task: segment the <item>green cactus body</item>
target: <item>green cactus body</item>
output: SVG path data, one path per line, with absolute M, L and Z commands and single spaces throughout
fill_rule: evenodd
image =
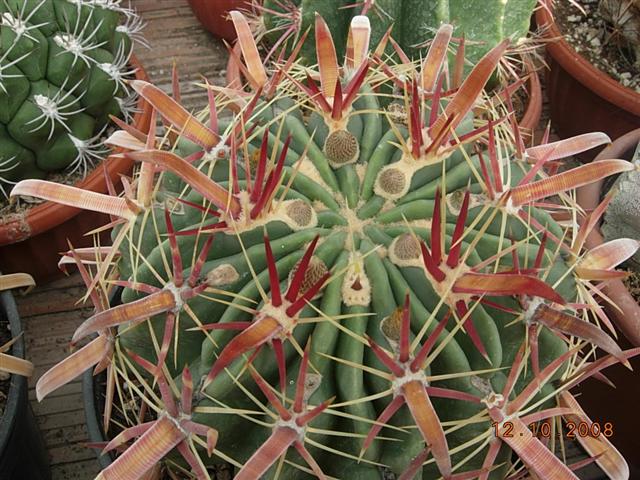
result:
M 214 323 L 249 322 L 266 307 L 271 294 L 263 234 L 268 233 L 282 292 L 291 284 L 291 274 L 315 236 L 320 238 L 311 260 L 318 270 L 333 272 L 330 283 L 297 315 L 296 325 L 282 335 L 288 375 L 287 385 L 294 385 L 300 357 L 293 345 L 311 344 L 311 363 L 322 378 L 321 386 L 308 399 L 313 405 L 332 397 L 346 417 L 323 415 L 311 424 L 313 441 L 342 451 L 346 458 L 312 446 L 308 448 L 326 473 L 340 478 L 381 479 L 380 464 L 399 475 L 426 446 L 418 429 L 403 429 L 413 421 L 408 407 L 402 407 L 390 423 L 396 430 L 385 429 L 357 462 L 365 435 L 392 398 L 381 394 L 390 389 L 390 381 L 366 370 L 387 371 L 363 339 L 367 336 L 391 350 L 394 343 L 381 326 L 403 305 L 405 294 L 410 296 L 411 336 L 425 339 L 460 301 L 470 301 L 471 317 L 487 354 L 483 356 L 468 334 L 451 318 L 437 338 L 438 353 L 425 369 L 426 376 L 446 376 L 458 372 L 479 372 L 476 377 L 505 384 L 500 368 L 510 368 L 528 333 L 524 322 L 496 307 L 480 304 L 465 295 L 447 297 L 441 285 L 426 271 L 417 240 L 433 245 L 431 221 L 441 187 L 446 186 L 442 236 L 443 252 L 451 251 L 460 210 L 459 199 L 464 190 L 482 191 L 461 151 L 433 159 L 414 173 L 407 194 L 395 195 L 394 186 L 379 186 L 385 168 L 402 164 L 401 140 L 393 133 L 394 128 L 408 142 L 407 129 L 399 123 L 392 126 L 371 87 L 364 85 L 349 117 L 361 120 L 357 129 L 346 119 L 342 127 L 324 123 L 323 116 L 301 122 L 289 111 L 286 120 L 276 114 L 273 123 L 284 128 L 267 133 L 274 146 L 291 134 L 295 179 L 288 189 L 281 188 L 272 209 L 254 226 L 239 226 L 241 243 L 233 229 L 217 233 L 201 273 L 210 288 L 218 290 L 207 300 L 198 298 L 188 302 L 193 315 L 180 314 L 180 333 L 168 352 L 167 367 L 176 377 L 187 364 L 202 382 L 225 346 L 238 334 L 229 330 L 193 331 L 195 317 L 203 324 Z M 540 248 L 539 236 L 523 241 L 530 233 L 521 219 L 500 212 L 493 218 L 485 211 L 479 224 L 482 206 L 471 207 L 461 248 L 466 268 L 472 268 L 508 247 L 507 231 L 519 245 L 515 251 L 520 265 L 531 265 Z M 162 209 L 155 209 L 137 222 L 127 239 L 137 247 L 121 246 L 123 274 L 133 281 L 163 287 L 166 260 L 172 256 Z M 197 414 L 197 420 L 219 430 L 219 450 L 244 463 L 268 436 L 270 430 L 241 416 Z M 205 388 L 206 394 L 231 408 L 248 409 L 255 407 L 235 381 L 257 396 L 259 392 L 247 374 L 234 381 L 232 376 L 245 372 L 246 358 L 238 357 Z M 307 147 L 320 122 L 326 127 L 328 137 L 346 127 L 358 141 L 361 154 L 354 163 L 331 167 L 325 138 Z M 120 327 L 120 345 L 154 362 L 158 356 L 149 332 L 159 339 L 164 335 L 164 314 L 151 319 L 152 330 L 145 324 Z M 458 400 L 434 398 L 433 404 L 441 422 L 461 421 L 481 412 L 479 405 Z M 182 204 L 170 217 L 175 230 L 197 229 L 210 222 L 202 211 Z M 546 281 L 553 285 L 569 267 L 556 252 L 558 244 L 547 242 L 540 268 L 549 273 Z M 542 333 L 539 338 L 540 369 L 567 351 L 565 342 L 553 334 Z M 450 451 L 492 428 L 489 420 L 457 429 L 447 438 Z M 277 388 L 278 368 L 266 344 L 253 364 L 267 382 Z M 198 167 L 224 186 L 229 184 L 229 160 L 202 160 Z M 201 250 L 206 234 L 176 237 L 181 258 L 192 259 Z M 432 385 L 481 396 L 470 376 L 452 376 Z M 469 457 L 470 448 L 451 455 L 453 465 L 462 462 L 461 471 L 481 468 L 485 449 Z M 296 465 L 304 465 L 303 459 L 292 452 L 277 478 L 308 478 Z M 167 198 L 179 197 L 187 185 L 179 179 L 166 177 L 162 187 Z M 558 288 L 566 300 L 577 298 L 572 276 L 566 276 Z M 485 271 L 515 269 L 511 254 Z M 431 461 L 418 478 L 438 478 L 437 468 Z M 123 293 L 125 303 L 145 297 L 130 288 Z M 177 152 L 185 157 L 195 150 L 194 144 L 185 141 Z M 455 133 L 461 137 L 473 128 L 471 122 L 461 122 Z M 192 190 L 185 199 L 207 206 L 201 195 Z M 517 301 L 499 298 L 495 302 L 518 311 Z M 249 156 L 260 154 L 260 141 L 249 144 Z M 318 278 L 313 268 L 304 282 L 307 287 Z M 497 459 L 508 462 L 510 450 L 503 447 Z M 530 371 L 518 384 L 521 390 L 532 378 Z M 238 173 L 240 189 L 246 188 L 246 174 Z M 334 441 L 326 431 L 347 432 Z M 504 469 L 496 469 L 491 478 L 504 476 Z M 277 468 L 272 467 L 265 478 L 275 478 Z M 563 230 L 547 217 L 551 230 Z M 522 177 L 512 174 L 513 186 Z M 215 405 L 205 398 L 200 406 Z M 471 164 L 479 158 L 469 153 Z M 282 183 L 287 186 L 291 170 Z M 527 165 L 514 163 L 515 170 Z M 306 147 L 309 157 L 301 159 Z M 257 140 L 265 130 L 257 130 Z
M 378 64 L 368 55 L 369 19 L 360 15 L 351 21 L 352 45 L 341 70 L 333 58 L 327 22 L 316 21 L 320 82 L 297 64 L 274 84 L 270 72 L 248 57 L 249 69 L 265 80 L 248 91 L 224 92 L 226 102 L 209 101 L 224 120 L 201 123 L 155 86 L 137 81 L 132 86 L 180 134 L 127 153 L 128 158 L 144 163 L 123 197 L 91 195 L 92 208 L 120 217 L 113 230 L 113 245 L 90 256 L 85 267 L 77 251 L 68 252 L 83 272 L 97 311 L 74 332 L 74 345 L 96 332 L 99 336 L 37 381 L 36 394 L 41 398 L 90 365 L 106 366 L 113 386 L 149 406 L 150 421 L 117 432 L 117 439 L 139 437 L 99 478 L 139 479 L 164 456 L 205 480 L 205 468 L 228 461 L 237 469 L 235 480 L 331 478 L 350 480 L 468 478 L 502 480 L 523 466 L 541 480 L 578 478 L 528 427 L 565 414 L 563 389 L 591 375 L 600 364 L 637 355 L 636 349 L 623 352 L 605 330 L 591 320 L 584 306 L 597 305 L 591 278 L 611 279 L 613 262 L 599 251 L 582 252 L 586 233 L 572 225 L 579 212 L 567 191 L 601 177 L 635 168 L 626 161 L 611 160 L 550 176 L 538 167 L 558 152 L 577 151 L 609 140 L 603 133 L 524 149 L 507 114 L 490 103 L 482 92 L 507 48 L 501 43 L 482 57 L 458 90 L 448 91 L 435 78 L 448 75 L 449 24 L 438 28 L 435 53 L 420 67 L 411 62 Z M 41 173 L 50 159 L 35 155 L 10 138 L 18 126 L 0 127 L 0 144 Z M 122 304 L 106 310 L 99 297 L 118 273 Z M 23 196 L 35 191 L 41 183 L 33 180 L 14 187 Z M 585 367 L 596 346 L 610 354 Z M 568 226 L 555 220 L 558 209 L 573 221 Z M 249 27 L 246 18 L 234 13 L 235 26 Z M 442 4 L 439 11 L 457 15 L 453 4 Z M 638 241 L 627 240 L 624 252 L 638 249 Z M 40 90 L 58 88 L 40 79 Z M 515 435 L 498 434 L 511 425 Z M 556 195 L 561 204 L 542 201 Z M 243 50 L 254 49 L 245 37 Z M 20 106 L 15 116 L 29 114 Z
M 106 152 L 96 141 L 106 124 L 109 114 L 130 116 L 127 98 L 131 93 L 124 87 L 123 79 L 132 73 L 127 64 L 132 51 L 130 36 L 138 35 L 140 23 L 134 13 L 120 6 L 120 1 L 9 0 L 0 3 L 2 27 L 0 37 L 0 120 L 6 140 L 0 153 L 0 164 L 4 165 L 0 175 L 0 190 L 6 194 L 12 182 L 28 178 L 42 178 L 42 172 L 65 171 L 85 171 L 98 158 Z M 32 154 L 15 156 L 15 142 Z M 25 158 L 26 165 L 19 166 L 18 158 Z M 35 155 L 37 166 L 32 163 Z
M 488 51 L 505 38 L 517 41 L 525 37 L 529 29 L 530 19 L 537 0 L 377 0 L 372 2 L 367 14 L 371 23 L 371 40 L 373 47 L 378 44 L 387 30 L 393 26 L 392 36 L 401 46 L 406 53 L 414 58 L 425 57 L 427 43 L 442 23 L 451 23 L 454 27 L 454 36 L 465 36 L 468 42 L 466 47 L 467 57 L 473 65 Z M 347 25 L 352 16 L 358 14 L 366 2 L 343 2 L 348 8 L 341 9 L 333 3 L 322 0 L 305 0 L 300 3 L 301 14 L 289 14 L 289 21 L 300 22 L 298 31 L 303 32 L 309 27 L 313 33 L 314 11 L 334 21 L 329 23 L 339 52 L 343 51 L 346 43 L 346 29 L 342 25 Z M 268 38 L 273 44 L 284 31 L 287 19 L 267 11 L 264 15 L 265 26 L 271 31 Z M 302 57 L 308 63 L 314 63 L 315 59 L 313 52 L 313 36 L 310 36 L 302 50 L 309 52 Z M 293 2 L 288 10 L 294 10 L 299 2 Z M 275 24 L 282 28 L 273 31 Z M 393 52 L 389 46 L 386 53 Z

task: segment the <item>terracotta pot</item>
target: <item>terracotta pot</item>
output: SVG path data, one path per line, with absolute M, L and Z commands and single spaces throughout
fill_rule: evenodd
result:
M 536 12 L 536 23 L 545 33 L 548 39 L 554 39 L 547 44 L 549 70 L 546 79 L 546 84 L 550 107 L 550 116 L 553 127 L 562 138 L 595 131 L 605 132 L 612 138 L 617 138 L 636 128 L 640 128 L 640 94 L 624 86 L 595 67 L 575 51 L 563 37 L 547 8 L 552 9 L 552 0 L 546 0 L 546 8 L 538 8 Z M 580 160 L 588 161 L 594 158 L 598 150 L 591 150 L 579 155 Z
M 621 280 L 609 281 L 603 289 L 604 294 L 611 298 L 618 308 L 608 308 L 608 312 L 616 325 L 634 346 L 640 346 L 640 307 L 629 292 Z M 640 128 L 625 134 L 616 140 L 598 155 L 594 161 L 599 161 L 612 158 L 631 159 L 634 149 L 640 141 Z M 600 202 L 603 192 L 604 179 L 577 189 L 577 201 L 584 210 L 589 211 L 594 209 Z M 602 243 L 604 238 L 597 227 L 587 239 L 587 247 L 592 248 Z
M 520 120 L 519 124 L 525 136 L 525 140 L 530 139 L 535 133 L 535 131 L 540 121 L 542 110 L 542 92 L 540 80 L 538 73 L 534 68 L 530 68 L 531 73 L 527 85 L 528 101 L 523 115 Z
M 239 63 L 237 59 L 241 57 L 241 51 L 239 43 L 237 43 L 233 46 L 233 50 L 236 56 L 229 55 L 227 63 L 226 74 L 225 81 L 226 79 L 226 85 L 232 88 L 242 88 L 242 76 Z
M 60 252 L 68 250 L 67 238 L 75 247 L 92 246 L 93 242 L 92 237 L 84 234 L 109 222 L 108 216 L 50 202 L 44 202 L 21 213 L 8 215 L 0 219 L 0 269 L 6 273 L 26 272 L 32 275 L 38 283 L 44 283 L 62 275 L 57 266 Z M 101 193 L 107 193 L 107 185 L 105 177 L 105 171 L 114 184 L 118 185 L 120 176 L 130 174 L 133 167 L 132 161 L 121 158 L 108 157 L 76 187 Z M 147 132 L 150 119 L 150 107 L 141 99 L 138 105 L 140 112 L 135 114 L 134 127 Z M 131 65 L 137 69 L 136 79 L 149 81 L 144 69 L 135 56 L 131 57 Z M 104 231 L 101 238 L 106 241 L 109 233 Z
M 635 414 L 637 407 L 637 400 L 640 396 L 640 356 L 630 360 L 633 372 L 618 363 L 602 372 L 616 385 L 614 389 L 592 378 L 579 385 L 580 403 L 592 420 L 603 425 L 608 422 L 613 425 L 613 435 L 610 439 L 628 462 L 630 470 L 630 478 L 640 478 L 640 458 L 637 452 L 638 439 L 637 435 L 640 428 L 640 417 Z M 621 280 L 609 281 L 603 289 L 603 293 L 615 303 L 619 309 L 605 306 L 608 314 L 622 334 L 618 342 L 623 350 L 640 344 L 640 308 Z M 640 129 L 636 129 L 619 138 L 601 152 L 594 161 L 616 158 L 631 159 L 636 146 L 640 140 Z M 578 203 L 586 210 L 593 210 L 599 203 L 603 193 L 604 180 L 599 181 L 578 189 L 577 194 Z M 592 248 L 605 241 L 597 227 L 587 239 L 587 247 Z
M 236 39 L 236 33 L 233 24 L 228 18 L 229 11 L 239 9 L 247 9 L 251 8 L 252 0 L 187 0 L 196 16 L 206 29 L 215 36 L 226 40 L 230 42 Z

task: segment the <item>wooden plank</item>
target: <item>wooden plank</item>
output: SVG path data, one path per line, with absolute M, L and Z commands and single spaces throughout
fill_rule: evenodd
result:
M 27 337 L 27 347 L 31 360 L 38 364 L 49 364 L 57 362 L 66 357 L 70 353 L 69 345 L 74 329 L 68 330 L 49 335 L 48 339 Z
M 43 438 L 48 448 L 59 447 L 66 445 L 76 444 L 86 442 L 87 436 L 86 426 L 83 424 L 79 424 L 43 431 Z
M 80 379 L 72 382 L 61 387 L 48 395 L 45 399 L 53 398 L 61 396 L 65 396 L 82 392 L 82 383 Z M 37 404 L 35 391 L 35 387 L 31 387 L 29 390 L 29 400 L 33 402 L 34 409 Z
M 90 302 L 84 304 L 77 302 L 86 290 L 82 287 L 72 287 L 67 289 L 43 291 L 34 291 L 31 295 L 29 303 L 23 303 L 19 304 L 19 312 L 22 318 L 28 319 L 33 316 L 53 313 L 66 312 L 85 309 L 93 307 Z
M 25 321 L 25 334 L 27 338 L 32 333 L 40 336 L 50 334 L 58 334 L 68 332 L 73 332 L 81 322 L 88 318 L 94 313 L 93 309 L 83 309 L 79 310 L 72 310 L 65 312 L 58 312 L 43 316 L 31 317 Z
M 78 326 L 93 314 L 93 309 L 84 309 L 82 310 L 74 310 L 66 312 L 59 312 L 43 316 L 31 317 L 25 321 L 25 340 L 28 342 L 37 337 L 48 335 L 59 335 L 65 333 L 73 333 Z
M 51 368 L 59 362 L 57 361 L 49 363 L 36 365 L 34 369 L 34 373 L 32 378 L 38 378 Z M 80 380 L 80 376 L 78 376 L 77 378 L 78 382 Z
M 81 277 L 71 274 L 72 275 L 65 276 L 61 278 L 47 283 L 38 285 L 36 290 L 44 292 L 45 291 L 56 290 L 75 287 L 84 285 L 83 284 Z M 33 292 L 27 296 L 19 297 L 15 299 L 18 304 L 22 301 L 28 302 Z M 73 268 L 69 269 L 71 273 L 75 272 Z
M 84 415 L 82 392 L 75 393 L 49 398 L 50 397 L 45 398 L 41 403 L 37 403 L 33 405 L 33 409 L 36 416 L 68 412 L 79 412 Z
M 87 460 L 91 460 L 95 459 L 95 455 L 94 450 L 80 443 L 75 443 L 73 444 L 65 445 L 49 448 L 49 452 L 51 464 L 59 464 Z
M 100 471 L 99 466 L 96 459 L 90 459 L 72 463 L 57 464 L 52 466 L 52 480 L 86 480 L 93 479 Z
M 42 432 L 43 431 L 62 428 L 74 425 L 85 425 L 85 418 L 83 410 L 81 414 L 74 412 L 66 412 L 55 414 L 48 414 L 37 416 L 36 420 Z

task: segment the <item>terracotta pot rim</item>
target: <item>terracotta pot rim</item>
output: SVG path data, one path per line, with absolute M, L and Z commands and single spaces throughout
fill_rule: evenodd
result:
M 526 107 L 523 116 L 519 123 L 520 127 L 526 129 L 530 130 L 533 136 L 534 131 L 538 124 L 539 124 L 542 112 L 542 91 L 540 79 L 538 72 L 535 68 L 531 67 L 529 74 L 529 78 L 527 83 L 528 87 L 528 97 Z
M 624 86 L 594 66 L 576 51 L 565 39 L 551 15 L 552 5 L 552 0 L 545 0 L 546 8 L 543 6 L 538 8 L 535 13 L 537 25 L 544 29 L 546 38 L 554 40 L 546 43 L 546 49 L 558 64 L 584 86 L 617 107 L 630 112 L 635 115 L 640 116 L 640 94 L 631 89 Z
M 8 214 L 4 221 L 0 221 L 0 245 L 8 245 L 20 242 L 34 236 L 52 229 L 78 214 L 81 210 L 77 208 L 47 201 L 29 209 L 26 214 Z M 120 151 L 116 149 L 98 165 L 92 172 L 75 186 L 79 188 L 101 193 L 106 192 L 105 171 L 112 180 L 118 175 L 127 171 L 133 161 L 123 158 L 113 157 Z M 148 119 L 149 111 L 141 97 L 137 105 L 139 111 L 135 113 L 133 123 L 134 127 L 139 128 Z M 149 81 L 148 75 L 137 57 L 133 53 L 129 62 L 136 70 L 135 76 L 137 80 Z

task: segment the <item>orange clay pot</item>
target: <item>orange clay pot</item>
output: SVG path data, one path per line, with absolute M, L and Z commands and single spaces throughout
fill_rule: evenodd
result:
M 597 68 L 576 52 L 563 36 L 551 15 L 552 7 L 552 0 L 545 0 L 546 5 L 537 9 L 535 17 L 537 25 L 545 32 L 545 36 L 550 40 L 546 45 L 549 69 L 546 78 L 546 85 L 550 108 L 551 124 L 562 139 L 580 134 L 598 131 L 608 134 L 610 138 L 617 138 L 632 130 L 640 127 L 640 94 L 624 86 Z M 590 150 L 577 156 L 585 162 L 593 159 L 598 150 Z
M 228 14 L 231 10 L 246 9 L 250 9 L 252 4 L 252 0 L 187 0 L 197 18 L 208 31 L 215 36 L 231 42 L 235 40 L 236 36 L 235 30 L 233 24 L 228 18 Z
M 608 307 L 608 313 L 619 329 L 634 346 L 640 346 L 640 306 L 631 295 L 621 280 L 614 280 L 606 283 L 603 289 L 604 294 L 611 299 L 618 308 Z M 594 161 L 599 161 L 607 159 L 630 159 L 636 146 L 640 141 L 640 128 L 628 133 L 617 139 L 597 156 Z M 585 211 L 592 211 L 601 201 L 604 179 L 577 189 L 577 201 Z M 597 226 L 587 239 L 586 243 L 588 248 L 593 248 L 600 245 L 604 240 Z

